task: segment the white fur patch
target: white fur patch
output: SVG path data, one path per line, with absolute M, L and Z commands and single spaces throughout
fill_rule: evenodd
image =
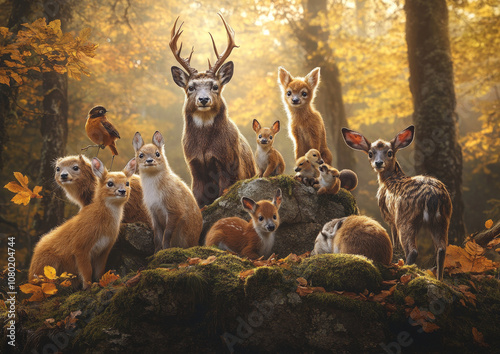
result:
M 233 250 L 228 247 L 225 243 L 221 242 L 216 246 L 220 249 L 220 250 L 234 252 Z
M 103 252 L 109 245 L 111 241 L 111 238 L 107 236 L 101 236 L 97 242 L 93 247 L 91 253 L 95 254 L 99 254 Z
M 269 159 L 268 156 L 267 152 L 262 148 L 260 144 L 258 144 L 257 148 L 256 157 L 256 161 L 258 168 L 264 171 L 267 167 Z
M 214 118 L 206 119 L 201 118 L 199 115 L 195 114 L 194 113 L 192 117 L 195 125 L 200 128 L 208 126 L 212 126 L 214 122 Z

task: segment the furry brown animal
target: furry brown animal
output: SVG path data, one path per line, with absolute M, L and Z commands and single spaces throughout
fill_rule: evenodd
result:
M 277 176 L 283 173 L 285 169 L 285 162 L 280 152 L 273 147 L 276 135 L 280 130 L 280 122 L 278 121 L 274 122 L 271 128 L 262 128 L 259 122 L 255 118 L 253 121 L 253 129 L 256 133 L 257 147 L 255 154 L 255 158 L 258 171 L 258 176 L 261 177 Z

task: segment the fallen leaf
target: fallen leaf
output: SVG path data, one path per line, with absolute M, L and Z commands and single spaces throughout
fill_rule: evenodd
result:
M 422 325 L 422 330 L 423 328 L 424 332 L 429 333 L 433 332 L 439 329 L 440 327 L 437 325 L 433 323 L 429 322 L 423 322 Z
M 296 279 L 299 284 L 299 285 L 304 287 L 307 286 L 307 282 L 308 283 L 306 279 L 302 277 L 300 277 Z
M 301 296 L 305 296 L 312 293 L 317 292 L 321 292 L 323 293 L 327 291 L 322 287 L 307 287 L 298 285 L 296 292 Z
M 472 328 L 472 332 L 474 343 L 475 343 L 483 347 L 487 347 L 488 346 L 484 341 L 484 336 L 482 333 L 478 331 L 476 327 L 474 327 Z
M 218 258 L 215 256 L 209 256 L 208 258 L 201 261 L 200 264 L 201 265 L 207 265 L 212 263 Z
M 142 273 L 140 272 L 139 271 L 136 275 L 128 280 L 127 279 L 126 286 L 129 287 L 136 285 L 138 283 L 142 276 Z
M 65 280 L 59 284 L 64 287 L 68 287 L 72 285 L 71 281 L 69 280 Z
M 411 274 L 408 274 L 401 276 L 400 280 L 403 284 L 407 284 L 409 281 L 410 283 L 411 277 L 412 279 Z
M 398 266 L 404 266 L 405 263 L 403 259 L 399 259 L 398 262 Z
M 99 282 L 99 284 L 101 287 L 105 287 L 109 284 L 113 282 L 119 278 L 119 275 L 114 274 L 110 269 L 109 271 L 102 276 Z
M 45 266 L 44 269 L 44 273 L 45 277 L 52 280 L 57 279 L 56 270 L 51 266 Z
M 255 269 L 251 269 L 249 270 L 243 271 L 239 273 L 239 278 L 242 280 L 246 279 L 249 276 L 254 274 L 255 273 Z
M 474 240 L 473 240 L 466 243 L 465 248 L 466 252 L 470 254 L 473 257 L 477 257 L 481 256 L 485 253 L 485 249 L 477 244 Z
M 455 274 L 468 272 L 481 273 L 490 270 L 496 269 L 499 265 L 499 263 L 491 261 L 482 255 L 485 250 L 474 242 L 467 242 L 466 249 L 453 245 L 449 245 L 447 248 L 444 267 L 449 274 Z
M 57 289 L 54 283 L 43 283 L 41 287 L 44 294 L 49 296 L 53 295 L 57 293 Z
M 382 281 L 382 285 L 388 285 L 392 286 L 397 284 L 397 279 L 392 279 L 394 280 Z
M 500 237 L 496 238 L 492 240 L 488 243 L 486 247 L 489 248 L 493 248 L 499 244 L 500 244 Z
M 493 221 L 494 220 L 490 219 L 486 221 L 485 224 L 484 223 L 486 229 L 490 229 L 493 225 Z
M 410 296 L 406 296 L 404 299 L 405 304 L 408 306 L 413 306 L 415 303 L 414 298 Z
M 53 328 L 56 326 L 52 325 L 56 322 L 55 321 L 53 318 L 49 318 L 45 320 L 44 323 L 48 328 Z
M 201 262 L 201 259 L 197 257 L 193 257 L 195 258 L 188 258 L 188 264 L 191 265 L 195 265 Z

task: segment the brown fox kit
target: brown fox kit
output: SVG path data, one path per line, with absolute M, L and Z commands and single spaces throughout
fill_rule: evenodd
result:
M 339 178 L 340 174 L 338 170 L 326 164 L 322 164 L 324 165 L 319 166 L 319 171 L 320 173 L 318 194 L 337 194 L 341 187 L 341 183 Z
M 390 238 L 385 229 L 376 221 L 368 217 L 364 216 L 350 215 L 352 216 L 332 220 L 324 225 L 321 231 L 316 238 L 314 250 L 311 252 L 311 256 L 316 254 L 333 253 L 339 253 L 363 255 L 375 261 L 388 265 L 391 263 L 393 250 Z
M 353 171 L 349 169 L 344 169 L 339 172 L 340 187 L 350 191 L 354 190 L 356 188 L 358 181 L 357 174 Z M 319 167 L 325 163 L 322 157 L 320 152 L 316 149 L 311 149 L 304 155 L 312 164 L 314 168 L 318 171 L 315 177 L 318 177 L 319 173 Z M 334 167 L 328 166 L 332 169 Z
M 82 207 L 79 213 L 41 238 L 35 248 L 29 271 L 29 279 L 33 279 L 35 275 L 44 275 L 44 266 L 53 266 L 58 273 L 67 272 L 79 275 L 84 289 L 89 286 L 89 282 L 98 280 L 104 273 L 106 262 L 110 251 L 118 236 L 124 206 L 130 195 L 129 181 L 136 167 L 135 159 L 129 162 L 122 172 L 108 172 L 100 160 L 95 157 L 92 161 L 92 169 L 98 180 L 92 204 Z
M 342 131 L 346 144 L 354 149 L 364 151 L 368 156 L 369 162 L 378 175 L 379 189 L 377 195 L 380 210 L 383 218 L 390 225 L 394 244 L 398 238 L 404 250 L 407 264 L 414 264 L 418 255 L 416 241 L 417 234 L 423 225 L 430 231 L 437 254 L 436 258 L 437 268 L 437 278 L 442 279 L 448 239 L 448 231 L 452 210 L 451 198 L 444 184 L 435 178 L 423 176 L 408 177 L 403 172 L 396 158 L 397 151 L 410 145 L 414 137 L 414 126 L 410 126 L 397 134 L 390 142 L 380 139 L 371 144 L 361 133 L 359 133 L 343 127 Z
M 280 207 L 282 199 L 281 189 L 278 189 L 272 202 L 266 200 L 255 202 L 249 198 L 243 197 L 241 201 L 244 209 L 250 214 L 251 218 L 249 222 L 237 217 L 231 217 L 222 219 L 216 222 L 211 228 L 207 234 L 206 241 L 207 246 L 216 246 L 222 249 L 231 251 L 248 258 L 255 259 L 261 256 L 269 257 L 274 243 L 275 233 L 279 226 L 280 221 L 278 211 Z
M 257 138 L 257 148 L 255 154 L 255 158 L 258 169 L 258 176 L 261 177 L 277 176 L 283 173 L 285 169 L 285 163 L 283 158 L 279 151 L 274 148 L 273 144 L 275 137 L 280 130 L 280 122 L 278 121 L 274 122 L 271 128 L 262 128 L 259 122 L 255 118 L 253 121 L 253 130 L 255 131 Z
M 307 185 L 312 186 L 318 183 L 317 176 L 319 175 L 319 171 L 315 169 L 312 163 L 304 156 L 297 159 L 294 171 L 297 173 L 294 178 L 302 182 Z
M 320 80 L 320 68 L 315 68 L 303 78 L 298 77 L 296 78 L 292 77 L 288 71 L 282 67 L 278 68 L 278 82 L 282 91 L 284 105 L 288 115 L 289 121 L 289 130 L 290 136 L 294 144 L 295 160 L 305 155 L 311 149 L 315 149 L 319 150 L 325 162 L 331 165 L 333 159 L 331 151 L 327 148 L 325 127 L 321 115 L 315 108 L 313 104 L 314 96 Z
M 58 185 L 62 187 L 68 199 L 81 208 L 91 203 L 94 195 L 94 192 L 98 182 L 96 177 L 92 172 L 91 161 L 83 155 L 73 155 L 60 158 L 56 161 L 55 174 L 55 179 Z M 152 228 L 151 221 L 148 211 L 143 201 L 143 194 L 139 176 L 135 174 L 130 178 L 131 191 L 129 199 L 125 205 L 122 222 L 126 223 L 141 222 L 146 224 Z
M 186 184 L 172 171 L 165 156 L 164 139 L 160 132 L 156 131 L 153 136 L 152 143 L 145 145 L 139 131 L 134 135 L 133 142 L 144 194 L 144 201 L 152 218 L 154 234 L 155 252 L 165 248 L 176 247 L 187 248 L 197 246 L 202 228 L 202 215 L 193 194 Z

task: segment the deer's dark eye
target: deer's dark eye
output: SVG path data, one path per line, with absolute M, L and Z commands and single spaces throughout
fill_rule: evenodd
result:
M 273 219 L 276 220 L 277 218 L 277 216 L 275 215 L 273 215 Z
M 127 188 L 129 186 L 129 182 L 127 180 L 126 184 Z
M 216 89 L 217 91 L 219 87 L 217 86 L 219 85 L 213 85 L 212 89 L 216 91 Z
M 273 137 L 272 136 L 271 134 L 269 137 L 269 138 L 271 141 Z
M 257 136 L 260 138 L 258 139 L 262 138 L 262 135 Z
M 189 86 L 188 89 L 189 92 L 193 92 L 195 90 L 194 86 Z
M 302 163 L 298 164 L 301 166 L 304 164 Z
M 139 156 L 139 158 L 142 158 L 140 159 L 144 158 L 144 154 L 142 153 L 140 153 Z
M 307 97 L 307 92 L 302 92 L 302 96 L 304 97 Z
M 291 91 L 289 91 L 291 90 L 287 91 L 287 96 L 291 96 Z
M 114 185 L 115 184 L 111 181 L 110 180 L 107 184 L 108 187 L 113 187 Z
M 59 172 L 60 171 L 60 167 L 56 167 L 56 171 Z
M 317 157 L 317 155 L 315 154 L 313 154 L 313 157 Z
M 261 221 L 265 220 L 264 219 L 264 217 L 263 216 L 259 216 L 258 220 Z
M 158 157 L 160 157 L 160 154 L 157 150 L 156 155 Z
M 73 170 L 76 171 L 80 170 L 79 169 L 79 167 L 77 166 L 73 166 Z
M 372 158 L 373 157 L 373 153 L 370 151 L 368 154 L 369 158 Z
M 393 155 L 393 152 L 392 151 L 388 151 L 388 156 L 390 159 Z

